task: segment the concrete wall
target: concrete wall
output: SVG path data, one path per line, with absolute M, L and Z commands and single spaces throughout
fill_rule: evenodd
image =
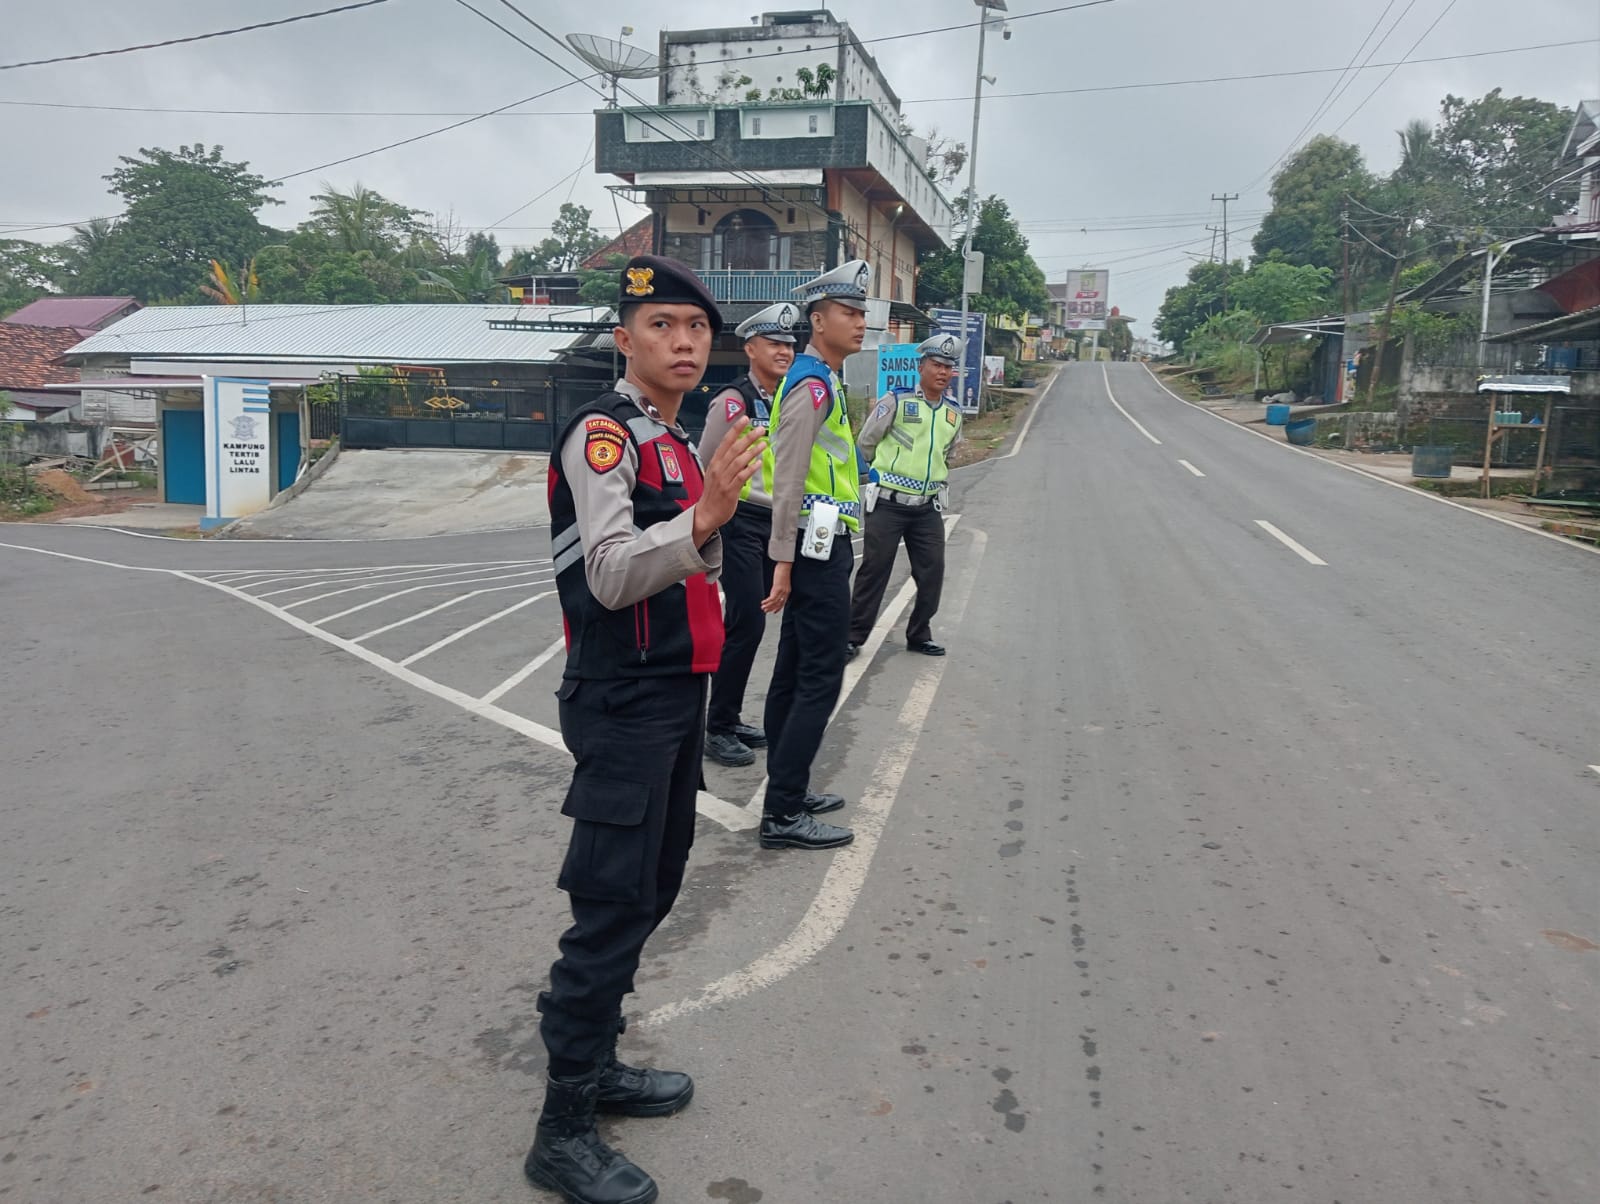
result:
M 98 459 L 107 439 L 107 431 L 104 427 L 75 423 L 29 422 L 20 426 L 12 441 L 13 448 L 26 454 L 45 456 L 76 456 Z

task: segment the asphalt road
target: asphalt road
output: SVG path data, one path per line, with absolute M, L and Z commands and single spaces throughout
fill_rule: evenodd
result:
M 1023 1203 L 1037 1201 L 1585 1202 L 1600 1194 L 1593 1119 L 1600 1109 L 1600 889 L 1598 557 L 1270 445 L 1167 396 L 1137 365 L 1070 366 L 1044 401 L 1018 453 L 961 475 L 938 662 L 898 652 L 899 630 L 859 662 L 818 776 L 850 797 L 858 844 L 831 855 L 761 852 L 739 822 L 761 773 L 711 768 L 689 889 L 647 952 L 627 1048 L 697 1074 L 696 1103 L 680 1117 L 607 1126 L 675 1201 Z M 173 543 L 93 530 L 0 526 L 0 608 L 8 632 L 0 800 L 0 1199 L 26 1201 L 520 1201 L 540 1199 L 519 1177 L 544 1070 L 533 1004 L 560 930 L 565 756 L 548 744 L 558 622 L 541 531 L 383 544 Z

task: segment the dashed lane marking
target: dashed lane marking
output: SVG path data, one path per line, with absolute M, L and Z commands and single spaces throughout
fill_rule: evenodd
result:
M 1102 364 L 1102 373 L 1105 390 L 1108 398 L 1116 409 L 1143 435 L 1154 444 L 1161 446 L 1163 442 L 1155 436 L 1125 409 L 1117 400 L 1112 392 L 1106 367 Z
M 1203 478 L 1207 475 L 1186 459 L 1179 459 L 1178 463 L 1188 470 L 1192 474 L 1198 478 Z
M 1326 566 L 1327 562 L 1318 557 L 1308 549 L 1268 521 L 1259 519 L 1255 522 L 1264 530 L 1310 564 L 1317 566 Z
M 1589 553 L 1600 554 L 1600 545 L 1589 545 L 1509 519 L 1493 513 L 1471 507 L 1427 491 L 1417 489 L 1353 464 L 1326 458 L 1306 449 L 1289 444 L 1264 433 L 1252 430 L 1183 397 L 1174 392 L 1159 379 L 1146 363 L 1143 367 L 1154 384 L 1174 399 L 1242 433 L 1267 441 L 1275 446 L 1341 470 L 1357 474 L 1415 497 L 1446 506 Z

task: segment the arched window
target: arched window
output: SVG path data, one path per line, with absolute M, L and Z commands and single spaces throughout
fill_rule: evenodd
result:
M 716 269 L 775 270 L 788 267 L 789 237 L 779 235 L 777 224 L 769 215 L 753 209 L 739 209 L 720 219 L 714 228 L 712 243 L 712 262 L 709 266 Z

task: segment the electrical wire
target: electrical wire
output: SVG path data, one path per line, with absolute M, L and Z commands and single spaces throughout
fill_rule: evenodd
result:
M 1355 107 L 1331 132 L 1336 135 L 1340 131 L 1363 109 L 1391 79 L 1400 66 L 1404 64 L 1455 6 L 1458 0 L 1449 0 L 1431 23 L 1416 40 L 1402 58 Z
M 295 16 L 202 34 L 164 40 L 115 49 L 90 52 L 0 65 L 0 71 L 91 59 L 191 43 L 279 26 L 385 4 L 389 0 L 358 0 L 358 2 Z

